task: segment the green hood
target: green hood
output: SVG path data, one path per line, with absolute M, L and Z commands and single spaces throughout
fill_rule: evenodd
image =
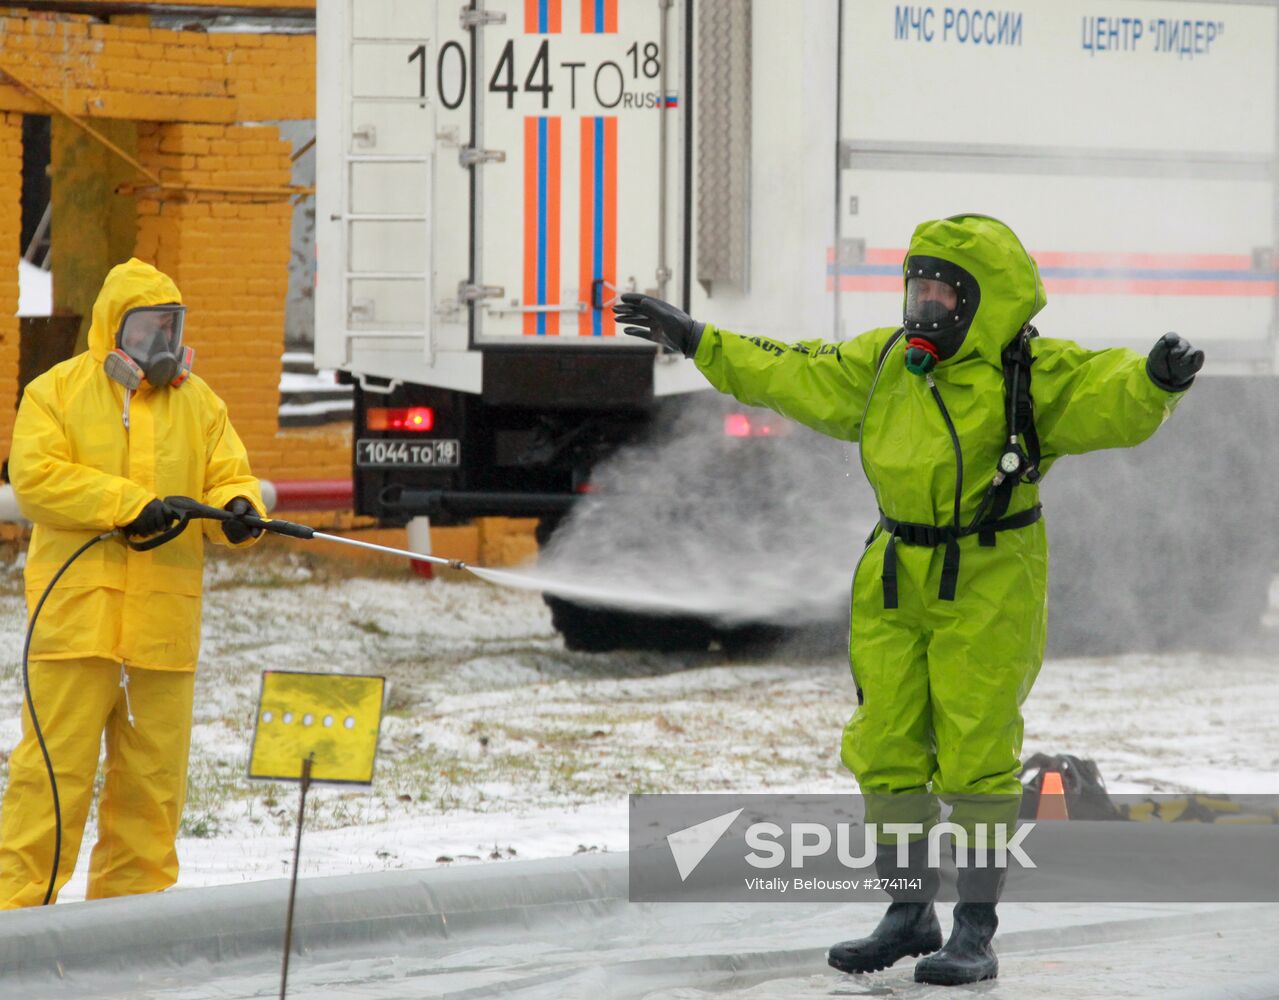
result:
M 981 291 L 980 303 L 963 344 L 955 357 L 941 364 L 955 363 L 977 354 L 990 363 L 1000 365 L 1001 352 L 1026 323 L 1045 306 L 1046 296 L 1037 265 L 1010 228 L 998 220 L 983 215 L 962 215 L 923 223 L 915 229 L 907 255 L 928 255 L 952 262 L 969 272 L 977 282 Z

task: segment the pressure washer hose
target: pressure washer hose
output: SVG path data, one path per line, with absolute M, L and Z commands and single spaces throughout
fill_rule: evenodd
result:
M 25 699 L 32 726 L 46 766 L 54 808 L 55 838 L 53 861 L 48 884 L 42 905 L 49 905 L 54 892 L 59 867 L 62 837 L 60 800 L 55 773 L 50 754 L 38 718 L 33 699 L 29 675 L 29 651 L 36 622 L 45 603 L 57 582 L 77 559 L 95 545 L 116 535 L 117 529 L 96 536 L 84 544 L 64 562 L 44 590 L 30 618 L 26 631 L 22 655 L 22 674 Z

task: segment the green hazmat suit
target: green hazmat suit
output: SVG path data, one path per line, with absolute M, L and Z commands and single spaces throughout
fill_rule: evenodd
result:
M 1023 737 L 1021 707 L 1041 667 L 1046 641 L 1048 548 L 1043 520 L 998 534 L 992 547 L 981 545 L 977 534 L 959 538 L 959 573 L 954 601 L 940 599 L 945 548 L 896 543 L 897 607 L 887 609 L 881 578 L 888 533 L 877 527 L 854 573 L 849 654 L 859 703 L 843 734 L 842 757 L 867 799 L 867 821 L 931 823 L 938 815 L 937 795 L 954 807 L 950 820 L 975 834 L 975 823 L 1014 820 L 1022 788 L 1017 776 Z M 874 328 L 846 342 L 803 341 L 789 345 L 705 326 L 693 360 L 714 386 L 747 404 L 761 405 L 830 436 L 859 443 L 862 465 L 883 513 L 894 520 L 940 526 L 969 524 L 982 505 L 1006 441 L 1005 384 L 1000 352 L 1047 302 L 1037 266 L 1008 226 L 984 216 L 965 216 L 920 224 L 907 254 L 937 257 L 963 267 L 980 285 L 980 302 L 959 350 L 925 378 L 906 370 L 904 337 L 884 353 L 899 327 Z M 1063 339 L 1032 338 L 1031 391 L 1043 473 L 1060 456 L 1141 443 L 1170 415 L 1181 395 L 1156 386 L 1147 373 L 1146 358 L 1127 349 L 1091 351 Z M 1022 481 L 1013 491 L 1008 516 L 1037 507 L 1039 486 Z

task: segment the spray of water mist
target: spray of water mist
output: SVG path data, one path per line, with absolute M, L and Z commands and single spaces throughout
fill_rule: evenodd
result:
M 729 625 L 755 621 L 800 625 L 846 619 L 851 573 L 876 510 L 854 447 L 795 426 L 787 437 L 771 441 L 726 439 L 722 416 L 734 403 L 709 391 L 692 395 L 662 421 L 648 440 L 620 452 L 594 472 L 599 493 L 586 498 L 561 525 L 534 572 L 501 582 L 550 592 L 584 604 L 677 615 L 700 615 Z M 1257 446 L 1279 434 L 1271 376 L 1201 380 L 1174 419 L 1137 452 L 1120 450 L 1064 459 L 1046 477 L 1042 492 L 1052 553 L 1049 641 L 1057 653 L 1108 653 L 1125 649 L 1230 648 L 1250 642 L 1269 603 L 1269 588 L 1279 561 L 1279 534 L 1258 527 L 1257 517 L 1277 491 L 1272 467 Z M 1164 303 L 1134 326 L 1128 313 L 1097 312 L 1092 301 L 1052 296 L 1037 324 L 1045 336 L 1100 338 L 1145 350 L 1164 329 L 1176 329 L 1207 350 L 1211 366 L 1221 330 L 1183 312 L 1181 299 Z M 1036 213 L 993 204 L 1031 248 L 1052 245 L 1052 236 L 1036 230 Z M 886 321 L 891 307 L 870 298 L 847 302 L 849 332 Z M 962 203 L 946 185 L 920 192 L 920 218 L 951 213 Z M 1039 195 L 1053 194 L 1062 180 L 1044 176 Z M 1161 233 L 1170 245 L 1189 245 L 1183 234 Z M 1213 228 L 1200 218 L 1196 241 Z M 1161 227 L 1186 225 L 1163 214 Z
M 581 603 L 658 613 L 693 614 L 731 625 L 748 621 L 800 625 L 846 616 L 852 570 L 875 514 L 874 498 L 862 475 L 855 447 L 785 423 L 779 436 L 732 438 L 724 435 L 724 414 L 737 405 L 713 392 L 694 394 L 664 409 L 649 439 L 620 451 L 596 469 L 592 480 L 597 491 L 587 496 L 555 532 L 532 577 L 540 588 Z

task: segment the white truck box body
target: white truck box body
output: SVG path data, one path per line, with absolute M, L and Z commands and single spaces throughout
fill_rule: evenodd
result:
M 1144 350 L 1165 330 L 1176 330 L 1208 351 L 1210 372 L 1274 370 L 1275 247 L 1276 17 L 1275 5 L 1134 0 L 1099 3 L 1012 3 L 994 8 L 865 0 L 844 7 L 842 123 L 840 319 L 845 334 L 890 321 L 900 311 L 900 262 L 912 228 L 919 220 L 968 211 L 994 215 L 1011 225 L 1040 264 L 1049 298 L 1040 331 L 1096 347 L 1124 344 Z
M 900 259 L 917 222 L 968 210 L 1004 218 L 1039 260 L 1050 298 L 1040 330 L 1098 347 L 1120 343 L 1144 349 L 1164 330 L 1177 330 L 1209 351 L 1209 372 L 1273 372 L 1275 361 L 1276 96 L 1279 29 L 1274 2 L 1221 3 L 1190 0 L 1022 1 L 996 8 L 867 0 L 757 0 L 748 6 L 753 50 L 749 78 L 749 278 L 736 288 L 706 287 L 684 273 L 698 264 L 697 200 L 684 218 L 685 0 L 666 9 L 666 50 L 661 52 L 663 0 L 488 0 L 474 7 L 491 22 L 475 29 L 478 68 L 455 0 L 320 0 L 317 363 L 363 375 L 479 392 L 483 349 L 636 348 L 590 300 L 633 288 L 663 293 L 724 327 L 784 338 L 849 336 L 900 317 Z M 654 389 L 659 396 L 705 386 L 687 361 L 655 359 Z M 475 233 L 471 234 L 472 174 L 458 159 L 473 132 L 478 148 L 499 156 L 474 169 Z M 471 321 L 458 293 L 468 282 L 480 289 Z M 702 101 L 740 98 L 699 92 L 693 78 L 694 131 Z M 665 182 L 660 182 L 659 132 L 666 116 Z
M 663 67 L 661 4 L 616 0 L 492 0 L 475 6 L 475 47 L 460 4 L 398 0 L 321 0 L 318 142 L 329 151 L 319 176 L 319 259 L 327 262 L 318 287 L 317 363 L 368 375 L 478 392 L 480 388 L 480 349 L 582 347 L 647 350 L 620 334 L 607 307 L 620 291 L 639 288 L 675 294 L 681 214 L 679 101 L 681 60 Z M 696 375 L 685 361 L 657 361 L 657 393 L 693 386 Z M 676 4 L 666 12 L 667 47 L 678 54 L 681 10 Z M 657 183 L 663 118 L 669 179 L 663 194 Z M 473 173 L 461 160 L 473 138 L 482 163 Z M 466 285 L 476 289 L 474 317 L 468 316 Z M 657 275 L 664 260 L 670 272 L 663 284 Z

